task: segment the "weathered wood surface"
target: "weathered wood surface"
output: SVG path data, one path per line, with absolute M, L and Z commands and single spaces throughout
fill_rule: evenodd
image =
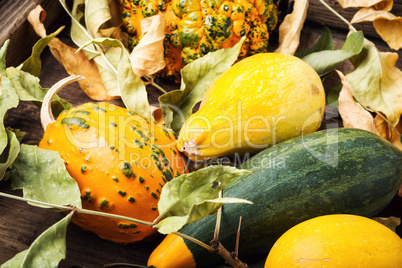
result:
M 10 39 L 11 45 L 8 50 L 7 61 L 11 66 L 15 66 L 20 63 L 29 56 L 31 52 L 28 48 L 32 47 L 38 38 L 27 20 L 27 17 L 30 11 L 40 4 L 44 9 L 48 11 L 44 24 L 47 29 L 52 32 L 56 29 L 55 27 L 64 21 L 69 21 L 68 15 L 64 11 L 58 0 L 0 0 L 0 23 L 1 27 L 0 34 L 0 44 L 3 44 L 5 40 Z
M 120 245 L 100 239 L 94 234 L 84 231 L 73 224 L 69 224 L 67 231 L 67 258 L 60 263 L 60 267 L 101 267 L 106 264 L 113 263 L 127 263 L 145 265 L 148 256 L 156 245 L 162 240 L 162 236 L 158 236 L 149 241 L 126 245 Z M 48 209 L 37 208 L 20 201 L 0 197 L 0 264 L 5 262 L 19 252 L 26 249 L 44 230 L 62 218 L 61 214 Z M 11 110 L 6 120 L 6 125 L 26 131 L 27 134 L 23 141 L 24 143 L 35 144 L 41 139 L 43 132 L 39 120 L 39 109 L 31 103 L 22 102 L 18 108 Z M 61 79 L 68 75 L 64 69 L 53 57 L 47 49 L 43 55 L 43 69 L 40 77 L 42 86 L 48 88 Z M 310 2 L 309 21 L 302 33 L 300 47 L 302 49 L 311 46 L 318 38 L 322 27 L 314 22 L 323 22 L 329 16 L 327 11 L 325 16 L 319 11 L 321 19 L 310 20 L 311 16 L 315 16 L 314 3 L 319 2 L 315 0 Z M 76 105 L 91 101 L 81 90 L 76 82 L 61 89 L 59 96 Z M 338 27 L 333 18 L 328 21 L 334 37 L 334 41 L 337 48 L 341 47 L 346 36 L 344 28 Z M 402 198 L 395 198 L 392 204 L 379 215 L 383 216 L 395 216 L 402 217 Z M 322 128 L 335 127 L 340 126 L 340 119 L 337 110 L 328 107 L 327 114 Z M 8 181 L 0 181 L 0 191 L 15 194 L 21 195 L 21 191 L 12 191 Z M 156 103 L 160 92 L 150 87 L 149 92 L 150 103 Z M 326 91 L 340 80 L 334 75 L 325 80 Z M 6 0 L 0 0 L 0 11 L 6 4 L 8 8 L 17 9 L 19 5 L 13 5 L 14 1 Z M 26 57 L 20 57 L 19 63 L 16 56 L 10 55 L 8 65 L 16 66 Z M 11 49 L 8 53 L 19 53 L 30 54 L 30 47 L 21 47 L 17 50 Z M 390 50 L 382 41 L 376 40 L 378 47 L 382 52 Z M 61 39 L 67 43 L 71 43 L 68 37 L 68 31 L 64 30 L 61 35 Z M 350 71 L 352 67 L 348 62 L 338 67 L 346 72 Z M 55 20 L 55 28 L 68 23 L 64 20 Z M 179 87 L 173 84 L 163 84 L 170 89 Z M 114 104 L 122 105 L 121 101 L 115 99 Z M 401 58 L 398 62 L 398 67 L 402 69 Z M 11 48 L 16 45 L 11 38 Z M 402 234 L 401 228 L 398 228 L 398 235 Z M 6 36 L 2 31 L 1 36 Z M 0 16 L 5 17 L 2 12 Z M 17 32 L 22 30 L 16 28 Z M 23 31 L 30 31 L 28 28 Z M 11 32 L 10 36 L 15 36 Z

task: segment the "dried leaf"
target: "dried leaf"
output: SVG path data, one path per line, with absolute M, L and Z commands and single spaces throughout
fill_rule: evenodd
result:
M 93 38 L 101 37 L 100 33 L 98 33 L 101 26 L 111 19 L 111 14 L 108 0 L 87 0 L 85 6 L 85 21 L 87 30 L 90 32 Z
M 167 183 L 163 188 L 158 206 L 158 210 L 161 215 L 154 221 L 158 222 L 161 218 L 165 218 L 158 224 L 159 232 L 166 234 L 172 232 L 177 231 L 185 225 L 183 224 L 194 222 L 202 219 L 211 214 L 215 214 L 220 207 L 225 203 L 244 203 L 253 204 L 246 200 L 235 198 L 217 198 L 220 191 L 226 187 L 233 179 L 239 176 L 252 173 L 253 172 L 243 169 L 238 169 L 230 166 L 212 165 L 198 170 L 192 173 L 184 174 Z
M 124 46 L 119 40 L 108 38 L 98 38 L 92 40 L 81 47 L 80 50 L 88 45 L 95 44 L 105 46 L 111 48 L 115 48 L 119 49 L 120 53 L 118 61 L 118 66 L 117 70 L 118 74 L 118 84 L 122 100 L 127 108 L 132 111 L 134 111 L 148 118 L 151 118 L 151 113 L 146 88 L 144 84 L 140 78 L 133 72 L 130 61 L 128 57 L 128 53 Z
M 100 76 L 96 62 L 88 60 L 87 56 L 83 52 L 69 46 L 60 41 L 58 38 L 54 38 L 49 44 L 50 50 L 55 57 L 63 65 L 67 72 L 71 75 L 78 74 L 86 77 L 86 80 L 82 80 L 78 81 L 81 88 L 91 99 L 96 100 L 100 100 L 104 101 L 119 98 L 118 96 L 110 96 L 105 89 L 102 79 Z
M 391 0 L 338 0 L 338 1 L 342 8 L 357 7 L 372 7 L 378 10 L 382 10 L 389 11 L 392 9 L 393 5 L 393 1 Z
M 339 94 L 338 102 L 338 106 L 339 112 L 342 118 L 343 126 L 347 128 L 357 128 L 369 131 L 374 133 L 374 124 L 372 115 L 353 99 L 351 87 L 348 81 L 342 72 L 336 70 L 341 79 L 343 85 L 342 89 Z
M 166 234 L 179 231 L 185 224 L 192 223 L 200 220 L 204 218 L 209 215 L 215 214 L 224 204 L 237 204 L 241 203 L 246 204 L 254 204 L 251 202 L 243 199 L 235 198 L 217 198 L 215 199 L 201 201 L 203 202 L 196 203 L 192 206 L 188 214 L 184 216 L 171 216 L 164 219 L 157 224 L 159 233 Z
M 60 41 L 58 38 L 53 38 L 48 44 L 50 50 L 53 55 L 64 67 L 70 75 L 77 74 L 85 76 L 88 79 L 79 81 L 79 84 L 82 90 L 93 100 L 111 100 L 119 97 L 109 95 L 105 89 L 97 67 L 95 62 L 89 60 L 83 52 L 69 46 Z M 43 18 L 33 15 L 38 13 L 41 7 L 39 6 L 32 15 L 30 21 L 33 27 L 40 29 L 44 28 L 43 24 L 41 21 Z
M 150 105 L 151 113 L 154 119 L 157 124 L 163 125 L 165 124 L 163 116 L 162 109 L 159 107 L 154 106 Z
M 402 17 L 397 17 L 389 12 L 383 11 L 378 11 L 373 8 L 363 8 L 356 13 L 352 19 L 351 23 L 356 23 L 368 21 L 372 21 L 374 27 L 376 31 L 384 41 L 388 44 L 391 49 L 399 50 L 402 46 Z
M 71 10 L 69 10 L 65 0 L 59 0 L 62 6 L 71 18 L 71 24 L 70 37 L 73 42 L 79 47 L 80 47 L 85 43 L 89 42 L 92 38 L 91 34 L 87 30 L 84 25 L 85 23 L 85 0 L 74 0 L 73 5 Z M 90 60 L 99 55 L 100 53 L 96 49 L 94 45 L 90 46 L 85 46 L 84 52 L 88 58 Z
M 397 147 L 402 150 L 402 144 L 401 142 L 399 133 L 402 133 L 401 129 L 402 131 L 401 120 L 395 128 L 390 127 L 390 124 L 386 121 L 384 120 L 384 116 L 378 115 L 374 118 L 374 123 L 375 129 L 374 133 L 378 134 L 379 135 L 388 140 Z
M 279 28 L 279 47 L 274 52 L 293 55 L 299 45 L 300 35 L 304 22 L 306 18 L 309 1 L 307 0 L 295 0 L 294 2 L 293 13 L 286 15 L 284 20 L 281 24 Z
M 30 12 L 28 16 L 28 20 L 32 26 L 36 34 L 42 38 L 46 37 L 47 36 L 45 27 L 44 26 L 42 22 L 43 22 L 46 16 L 46 13 L 44 9 L 39 5 L 37 7 Z
M 340 71 L 336 70 L 341 79 L 343 86 L 341 91 L 339 95 L 338 104 L 339 112 L 342 118 L 343 126 L 347 128 L 357 128 L 365 130 L 379 135 L 388 140 L 397 147 L 402 150 L 402 146 L 399 133 L 402 133 L 402 122 L 400 121 L 396 127 L 396 129 L 392 128 L 389 123 L 385 120 L 383 115 L 377 115 L 374 119 L 371 114 L 358 103 L 354 100 L 351 87 L 346 77 Z
M 135 74 L 140 77 L 153 74 L 164 68 L 165 66 L 163 41 L 165 37 L 164 31 L 165 25 L 164 23 L 165 19 L 164 15 L 159 14 L 151 17 L 152 19 L 150 24 L 149 29 L 144 29 L 142 25 L 142 33 L 146 32 L 144 36 L 141 39 L 138 45 L 134 48 L 129 57 L 131 62 L 132 68 Z
M 396 227 L 397 227 L 401 224 L 401 220 L 400 218 L 391 216 L 392 217 L 376 217 L 372 219 L 384 225 L 393 231 L 396 232 Z
M 384 114 L 386 118 L 392 126 L 397 126 L 402 113 L 402 72 L 394 66 L 398 58 L 398 54 L 382 52 L 378 51 L 373 43 L 365 39 L 364 47 L 360 54 L 350 59 L 355 68 L 354 71 L 346 75 L 347 79 L 351 86 L 354 98 L 364 107 L 368 108 L 373 111 Z

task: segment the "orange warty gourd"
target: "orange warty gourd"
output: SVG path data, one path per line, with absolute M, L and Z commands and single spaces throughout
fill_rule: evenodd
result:
M 165 14 L 165 27 L 164 54 L 166 65 L 163 75 L 175 79 L 179 82 L 180 71 L 185 65 L 210 52 L 223 48 L 233 47 L 242 37 L 246 37 L 240 52 L 240 58 L 254 54 L 268 51 L 268 42 L 271 31 L 276 27 L 278 19 L 276 6 L 273 0 L 263 0 L 249 1 L 245 0 L 221 1 L 195 0 L 190 1 L 176 0 L 124 0 L 122 17 L 124 26 L 129 34 L 129 46 L 132 50 L 139 42 L 143 35 L 141 28 L 141 19 L 160 14 Z
M 88 103 L 61 113 L 56 122 L 48 125 L 39 146 L 42 148 L 57 151 L 65 161 L 66 168 L 70 174 L 77 182 L 80 189 L 83 208 L 93 210 L 117 214 L 151 222 L 158 216 L 157 205 L 162 188 L 166 182 L 187 171 L 186 163 L 175 147 L 176 141 L 174 135 L 163 126 L 155 124 L 140 115 L 108 103 Z M 120 243 L 129 243 L 142 240 L 154 234 L 156 230 L 147 226 L 110 218 L 75 213 L 72 221 L 86 230 L 92 231 L 102 238 Z
M 337 267 L 341 268 L 350 267 L 365 267 L 376 268 L 385 267 L 390 268 L 402 267 L 402 239 L 395 233 L 385 226 L 371 219 L 361 216 L 338 214 L 317 217 L 301 223 L 293 227 L 283 234 L 277 241 L 272 248 L 267 258 L 265 265 L 266 268 L 299 267 Z

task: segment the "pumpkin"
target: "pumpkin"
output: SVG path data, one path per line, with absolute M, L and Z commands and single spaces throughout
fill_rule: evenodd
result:
M 277 53 L 259 53 L 239 61 L 214 81 L 202 100 L 199 110 L 191 115 L 185 122 L 179 133 L 177 147 L 192 160 L 202 160 L 239 153 L 254 153 L 279 142 L 298 136 L 316 131 L 320 127 L 325 107 L 325 92 L 320 78 L 314 69 L 302 60 L 294 56 Z
M 283 234 L 277 241 L 269 253 L 265 265 L 266 268 L 285 267 L 377 267 L 402 267 L 402 239 L 395 233 L 387 227 L 371 219 L 360 216 L 340 214 L 334 214 L 314 218 L 301 223 L 293 227 Z
M 254 1 L 240 0 L 229 1 L 185 0 L 123 0 L 123 23 L 129 35 L 129 48 L 131 49 L 137 45 L 142 36 L 140 20 L 160 13 L 165 14 L 165 31 L 164 48 L 166 67 L 162 75 L 178 80 L 180 70 L 187 64 L 208 53 L 222 48 L 233 47 L 244 35 L 246 38 L 239 56 L 241 58 L 261 52 L 267 52 L 269 35 L 277 24 L 277 8 L 272 0 L 258 0 Z
M 57 151 L 64 160 L 66 168 L 72 177 L 77 181 L 81 194 L 83 208 L 98 211 L 116 214 L 151 222 L 158 216 L 157 205 L 162 188 L 166 182 L 187 171 L 185 162 L 175 147 L 176 140 L 173 134 L 163 126 L 155 124 L 141 115 L 108 103 L 87 103 L 64 112 L 59 115 L 56 121 L 48 125 L 39 146 L 45 149 Z M 129 243 L 142 240 L 156 232 L 154 228 L 126 221 L 92 215 L 76 213 L 71 220 L 86 230 L 92 231 L 105 239 L 120 243 Z

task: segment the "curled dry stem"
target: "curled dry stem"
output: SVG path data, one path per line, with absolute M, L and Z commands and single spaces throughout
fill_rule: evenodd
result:
M 50 88 L 44 97 L 40 113 L 40 118 L 42 126 L 43 129 L 46 130 L 47 125 L 54 122 L 56 120 L 55 119 L 52 113 L 51 107 L 51 103 L 53 98 L 58 91 L 65 86 L 73 82 L 78 81 L 83 79 L 87 79 L 83 76 L 79 75 L 72 75 L 70 76 L 65 78 L 59 81 Z

